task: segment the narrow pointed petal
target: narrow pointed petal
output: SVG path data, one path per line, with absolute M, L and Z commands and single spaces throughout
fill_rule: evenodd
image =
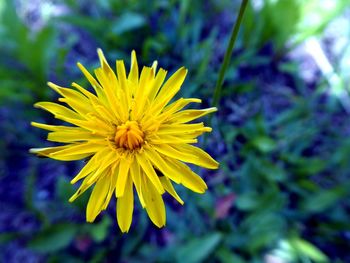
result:
M 71 144 L 70 147 L 67 148 L 60 151 L 54 152 L 49 155 L 51 157 L 57 157 L 55 158 L 74 156 L 72 155 L 88 154 L 92 154 L 97 152 L 105 148 L 105 145 L 88 142 L 84 142 L 84 143 Z
M 176 173 L 174 173 L 172 169 L 168 165 L 168 164 L 156 151 L 151 148 L 146 151 L 145 152 L 145 153 L 147 157 L 152 163 L 152 164 L 160 170 L 164 175 L 168 177 L 172 180 L 177 183 L 180 183 L 181 181 L 181 177 L 176 175 L 178 174 Z
M 83 116 L 92 111 L 92 107 L 88 98 L 81 93 L 73 89 L 69 88 L 64 88 L 57 85 L 51 82 L 48 82 L 48 86 L 64 97 L 65 98 L 60 98 L 59 101 L 67 103 L 68 105 L 78 113 Z
M 104 177 L 98 180 L 90 196 L 87 207 L 86 214 L 86 220 L 89 222 L 93 222 L 102 209 L 102 206 L 104 202 L 108 192 L 109 184 L 108 180 L 108 176 L 104 176 Z
M 178 70 L 169 78 L 160 91 L 155 100 L 155 105 L 152 110 L 154 114 L 158 114 L 168 103 L 177 93 L 180 89 L 181 86 L 185 79 L 187 72 L 187 70 L 183 67 Z
M 34 105 L 35 107 L 43 109 L 51 113 L 56 117 L 57 116 L 58 117 L 63 116 L 61 117 L 66 117 L 74 119 L 82 120 L 83 119 L 82 116 L 71 110 L 63 106 L 56 103 L 48 102 L 39 102 Z
M 192 124 L 165 124 L 161 125 L 157 133 L 158 134 L 175 134 L 179 137 L 183 134 L 189 134 L 199 132 L 210 132 L 213 130 L 209 127 L 205 127 L 203 123 L 194 123 Z
M 200 166 L 210 169 L 215 169 L 218 167 L 218 163 L 208 154 L 202 150 L 196 147 L 186 144 L 174 144 L 172 145 L 160 144 L 158 145 L 154 145 L 153 148 L 158 151 L 158 152 L 167 156 L 187 163 L 191 163 Z M 194 152 L 189 152 L 187 146 L 191 146 L 192 151 Z
M 173 181 L 179 184 L 180 183 L 191 190 L 198 193 L 204 193 L 207 188 L 205 182 L 186 165 L 172 158 L 168 158 L 160 155 L 157 151 L 150 150 L 147 151 L 147 155 L 150 160 L 163 174 L 163 175 L 167 177 Z
M 183 206 L 184 202 L 179 196 L 173 186 L 170 180 L 166 176 L 162 176 L 161 175 L 160 180 L 162 183 L 165 190 L 172 196 L 181 204 L 182 204 Z
M 115 163 L 107 168 L 107 172 L 109 175 L 110 185 L 109 183 L 109 188 L 107 196 L 103 205 L 103 209 L 101 210 L 105 210 L 107 207 L 109 203 L 111 198 L 115 192 L 116 187 L 117 175 L 115 172 L 118 166 L 118 163 Z
M 164 202 L 161 195 L 159 194 L 157 190 L 154 186 L 152 182 L 144 175 L 143 178 L 143 183 L 145 186 L 142 190 L 146 205 L 145 208 L 147 212 L 149 217 L 154 224 L 160 228 L 164 226 L 165 224 L 166 218 Z
M 94 77 L 90 74 L 88 70 L 80 63 L 77 63 L 77 65 L 82 72 L 88 80 L 89 81 L 91 85 L 94 89 L 99 99 L 100 99 L 104 102 L 106 102 L 106 98 L 104 93 L 101 87 Z
M 133 110 L 132 115 L 135 119 L 139 119 L 140 115 L 144 113 L 144 107 L 146 103 L 148 94 L 150 91 L 150 86 L 153 81 L 154 81 L 153 76 L 153 69 L 148 67 L 144 67 L 142 70 L 139 85 L 135 93 L 135 106 Z
M 95 173 L 91 173 L 88 175 L 86 177 L 82 182 L 80 186 L 76 192 L 70 197 L 69 202 L 73 202 L 94 184 L 96 183 L 97 179 L 105 177 L 107 175 L 108 177 L 108 171 L 106 170 L 101 174 L 99 174 L 99 177 L 95 176 Z M 96 178 L 92 180 L 92 177 Z
M 136 161 L 134 162 L 133 162 L 130 168 L 130 173 L 138 195 L 140 202 L 143 208 L 145 207 L 145 202 L 142 193 L 142 188 L 145 186 L 142 186 L 141 177 L 141 173 L 139 165 Z
M 96 153 L 85 165 L 77 175 L 71 180 L 71 184 L 73 184 L 90 174 L 92 171 L 97 170 L 96 164 L 101 162 L 103 157 L 107 154 L 108 154 L 108 151 L 105 149 L 101 151 Z
M 181 184 L 195 192 L 199 193 L 203 193 L 207 190 L 207 186 L 203 179 L 195 173 L 186 165 L 178 161 L 174 160 L 168 160 L 168 165 L 181 176 Z
M 131 225 L 134 206 L 134 198 L 132 180 L 130 176 L 127 179 L 123 196 L 119 197 L 117 201 L 117 218 L 118 224 L 120 228 L 123 233 L 128 232 Z
M 57 132 L 52 132 L 48 134 L 48 136 L 47 140 L 57 142 L 67 143 L 83 141 L 91 141 L 98 140 L 98 139 L 102 140 L 105 139 L 101 136 L 97 135 L 93 135 L 91 132 L 87 131 L 55 131 Z
M 197 156 L 198 160 L 196 163 L 198 165 L 204 167 L 208 169 L 217 169 L 219 165 L 219 163 L 215 160 L 207 153 L 198 147 L 187 144 L 176 144 L 178 145 L 173 145 L 173 148 L 184 153 L 188 155 Z
M 155 80 L 152 84 L 150 88 L 150 90 L 148 94 L 148 97 L 150 101 L 153 101 L 158 93 L 165 79 L 167 72 L 167 71 L 163 69 L 159 69 L 159 70 L 155 78 Z
M 116 188 L 116 197 L 120 197 L 124 195 L 126 184 L 127 181 L 129 176 L 129 170 L 132 160 L 129 159 L 131 158 L 126 158 L 124 159 L 120 159 L 119 171 L 117 179 Z
M 50 131 L 60 131 L 71 132 L 82 131 L 86 131 L 86 130 L 80 127 L 78 127 L 63 126 L 49 125 L 35 122 L 31 122 L 31 125 L 35 127 Z
M 130 72 L 128 76 L 128 79 L 132 82 L 137 84 L 138 83 L 139 75 L 139 71 L 137 59 L 136 54 L 137 53 L 133 50 L 131 54 L 131 63 Z
M 177 113 L 171 116 L 172 117 L 168 119 L 169 122 L 180 123 L 186 123 L 204 116 L 206 115 L 217 111 L 217 109 L 216 107 L 212 107 L 212 108 L 196 110 L 185 110 Z
M 138 162 L 150 181 L 153 183 L 159 194 L 163 194 L 164 193 L 164 189 L 154 169 L 147 159 L 145 155 L 143 154 L 137 154 L 136 157 Z
M 49 147 L 43 148 L 32 148 L 28 151 L 31 153 L 32 153 L 36 154 L 40 156 L 44 156 L 48 157 L 49 154 L 66 149 L 70 146 L 68 145 L 64 145 L 66 146 Z

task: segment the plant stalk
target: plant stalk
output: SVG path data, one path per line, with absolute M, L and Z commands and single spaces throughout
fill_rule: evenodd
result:
M 242 20 L 247 4 L 249 0 L 242 0 L 239 11 L 238 17 L 233 27 L 228 46 L 225 53 L 223 63 L 222 61 L 221 67 L 219 72 L 219 76 L 217 80 L 216 85 L 214 92 L 213 103 L 212 102 L 213 107 L 217 107 L 222 91 L 222 85 L 224 81 L 225 74 L 227 70 L 231 57 L 233 49 L 239 30 Z

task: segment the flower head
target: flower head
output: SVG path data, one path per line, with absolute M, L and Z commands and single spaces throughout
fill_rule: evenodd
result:
M 201 109 L 184 109 L 188 104 L 202 102 L 198 99 L 190 98 L 181 98 L 171 103 L 171 99 L 178 93 L 188 71 L 183 67 L 178 70 L 163 84 L 167 73 L 164 69 L 160 69 L 156 73 L 157 61 L 150 67 L 143 67 L 140 76 L 135 52 L 131 52 L 131 68 L 127 76 L 123 61 L 116 61 L 116 74 L 109 65 L 100 48 L 98 50 L 101 67 L 95 70 L 95 78 L 78 62 L 79 67 L 92 86 L 94 94 L 76 83 L 72 83 L 72 88 L 64 88 L 49 82 L 48 86 L 62 96 L 59 100 L 67 106 L 50 102 L 39 102 L 34 105 L 51 113 L 57 118 L 71 124 L 70 126 L 56 126 L 33 122 L 32 125 L 49 131 L 47 140 L 66 144 L 61 146 L 45 148 L 31 149 L 32 153 L 58 160 L 67 161 L 89 158 L 82 170 L 71 180 L 72 185 L 83 178 L 83 180 L 77 192 L 70 198 L 71 203 L 90 187 L 94 186 L 87 205 L 86 216 L 87 221 L 92 222 L 102 210 L 106 209 L 114 192 L 117 199 L 117 221 L 122 232 L 127 232 L 131 224 L 134 205 L 134 186 L 141 204 L 154 224 L 161 228 L 166 222 L 165 208 L 162 196 L 166 191 L 182 204 L 183 202 L 174 189 L 172 182 L 183 185 L 196 193 L 204 193 L 207 187 L 204 181 L 184 163 L 189 163 L 215 170 L 219 164 L 205 152 L 192 144 L 197 142 L 197 137 L 205 132 L 210 132 L 211 128 L 205 127 L 203 123 L 188 123 L 216 110 L 216 108 Z

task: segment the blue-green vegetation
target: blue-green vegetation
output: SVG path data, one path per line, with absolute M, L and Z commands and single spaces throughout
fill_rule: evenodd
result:
M 17 1 L 2 0 L 0 7 L 0 262 L 266 262 L 350 262 L 350 127 L 348 90 L 350 78 L 350 52 L 349 48 L 350 21 L 343 18 L 349 17 L 349 2 L 345 0 L 322 1 L 314 0 L 277 0 L 249 1 L 219 99 L 218 110 L 210 120 L 214 131 L 199 142 L 220 164 L 220 169 L 213 171 L 197 170 L 210 187 L 204 195 L 198 195 L 180 187 L 176 188 L 187 204 L 181 206 L 167 196 L 167 226 L 159 231 L 146 217 L 146 213 L 137 205 L 130 233 L 122 235 L 115 222 L 115 202 L 92 224 L 85 223 L 85 207 L 90 193 L 85 194 L 72 204 L 67 201 L 77 187 L 68 182 L 84 163 L 78 162 L 63 163 L 30 155 L 27 149 L 46 144 L 43 131 L 30 127 L 30 121 L 60 123 L 45 113 L 34 109 L 32 103 L 39 101 L 55 100 L 57 96 L 45 85 L 48 80 L 67 87 L 73 80 L 87 87 L 88 83 L 83 78 L 75 64 L 78 60 L 92 70 L 98 61 L 96 51 L 100 46 L 111 63 L 117 58 L 129 61 L 130 51 L 134 49 L 141 64 L 150 64 L 158 59 L 158 65 L 173 71 L 184 64 L 190 71 L 181 91 L 181 96 L 202 98 L 204 106 L 211 106 L 219 71 L 240 4 L 238 0 L 201 1 L 177 0 L 164 1 L 108 0 Z M 336 34 L 328 28 L 336 20 L 346 26 L 337 27 Z M 308 50 L 316 44 L 323 52 L 318 56 Z M 334 43 L 345 43 L 342 50 L 334 51 Z M 328 58 L 326 65 L 320 56 Z

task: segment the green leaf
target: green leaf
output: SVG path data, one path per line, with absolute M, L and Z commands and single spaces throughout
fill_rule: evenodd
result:
M 74 193 L 75 192 L 74 188 L 70 183 L 66 177 L 62 176 L 60 176 L 57 181 L 56 186 L 56 194 L 59 199 L 63 202 L 67 202 L 69 199 Z
M 303 5 L 301 5 L 301 18 L 297 26 L 297 30 L 294 41 L 297 44 L 301 42 L 307 38 L 313 35 L 321 33 L 331 20 L 340 14 L 349 4 L 348 0 L 325 1 L 313 0 L 305 1 Z
M 222 239 L 222 235 L 217 232 L 212 233 L 201 238 L 196 238 L 189 241 L 189 242 L 178 248 L 176 256 L 176 262 L 182 262 L 192 263 L 201 262 L 207 258 L 214 250 Z
M 49 253 L 58 251 L 66 247 L 71 243 L 74 238 L 76 234 L 78 229 L 76 225 L 67 223 L 53 225 L 43 230 L 39 233 L 31 240 L 27 243 L 28 248 L 41 253 Z
M 236 200 L 236 206 L 241 210 L 253 210 L 257 208 L 260 203 L 260 196 L 256 193 L 250 192 L 248 192 L 238 196 Z
M 329 208 L 347 194 L 347 190 L 345 186 L 346 185 L 342 186 L 339 186 L 335 188 L 317 193 L 312 195 L 303 203 L 302 208 L 310 212 L 317 213 L 321 212 Z
M 112 221 L 108 215 L 105 215 L 100 223 L 92 225 L 89 225 L 89 230 L 90 234 L 94 240 L 94 241 L 98 242 L 102 242 L 106 237 L 109 231 L 108 231 Z
M 111 30 L 114 34 L 120 35 L 124 33 L 141 27 L 145 25 L 146 21 L 145 17 L 137 13 L 133 13 L 129 12 L 130 13 L 125 13 L 118 19 L 113 23 Z
M 297 254 L 300 256 L 308 257 L 310 259 L 316 262 L 328 262 L 328 259 L 326 255 L 314 245 L 307 241 L 299 238 L 294 238 L 289 240 L 290 244 Z
M 72 185 L 68 180 L 66 177 L 62 176 L 58 178 L 56 185 L 56 195 L 59 200 L 64 203 L 68 206 L 72 207 L 73 206 L 79 208 L 83 212 L 86 208 L 86 204 L 88 203 L 88 199 L 91 192 L 91 189 L 89 189 L 73 202 L 71 203 L 68 202 L 69 198 L 75 193 L 77 187 Z
M 15 239 L 19 237 L 19 234 L 15 232 L 9 232 L 7 233 L 1 233 L 0 236 L 0 245 L 2 244 L 6 244 L 6 243 Z
M 277 144 L 276 143 L 272 138 L 265 136 L 259 136 L 255 138 L 251 142 L 253 146 L 261 152 L 263 153 L 267 153 L 272 151 L 276 148 Z
M 216 254 L 219 259 L 221 263 L 233 263 L 231 262 L 238 263 L 243 263 L 245 262 L 242 258 L 235 254 L 227 248 L 223 247 L 216 252 Z

